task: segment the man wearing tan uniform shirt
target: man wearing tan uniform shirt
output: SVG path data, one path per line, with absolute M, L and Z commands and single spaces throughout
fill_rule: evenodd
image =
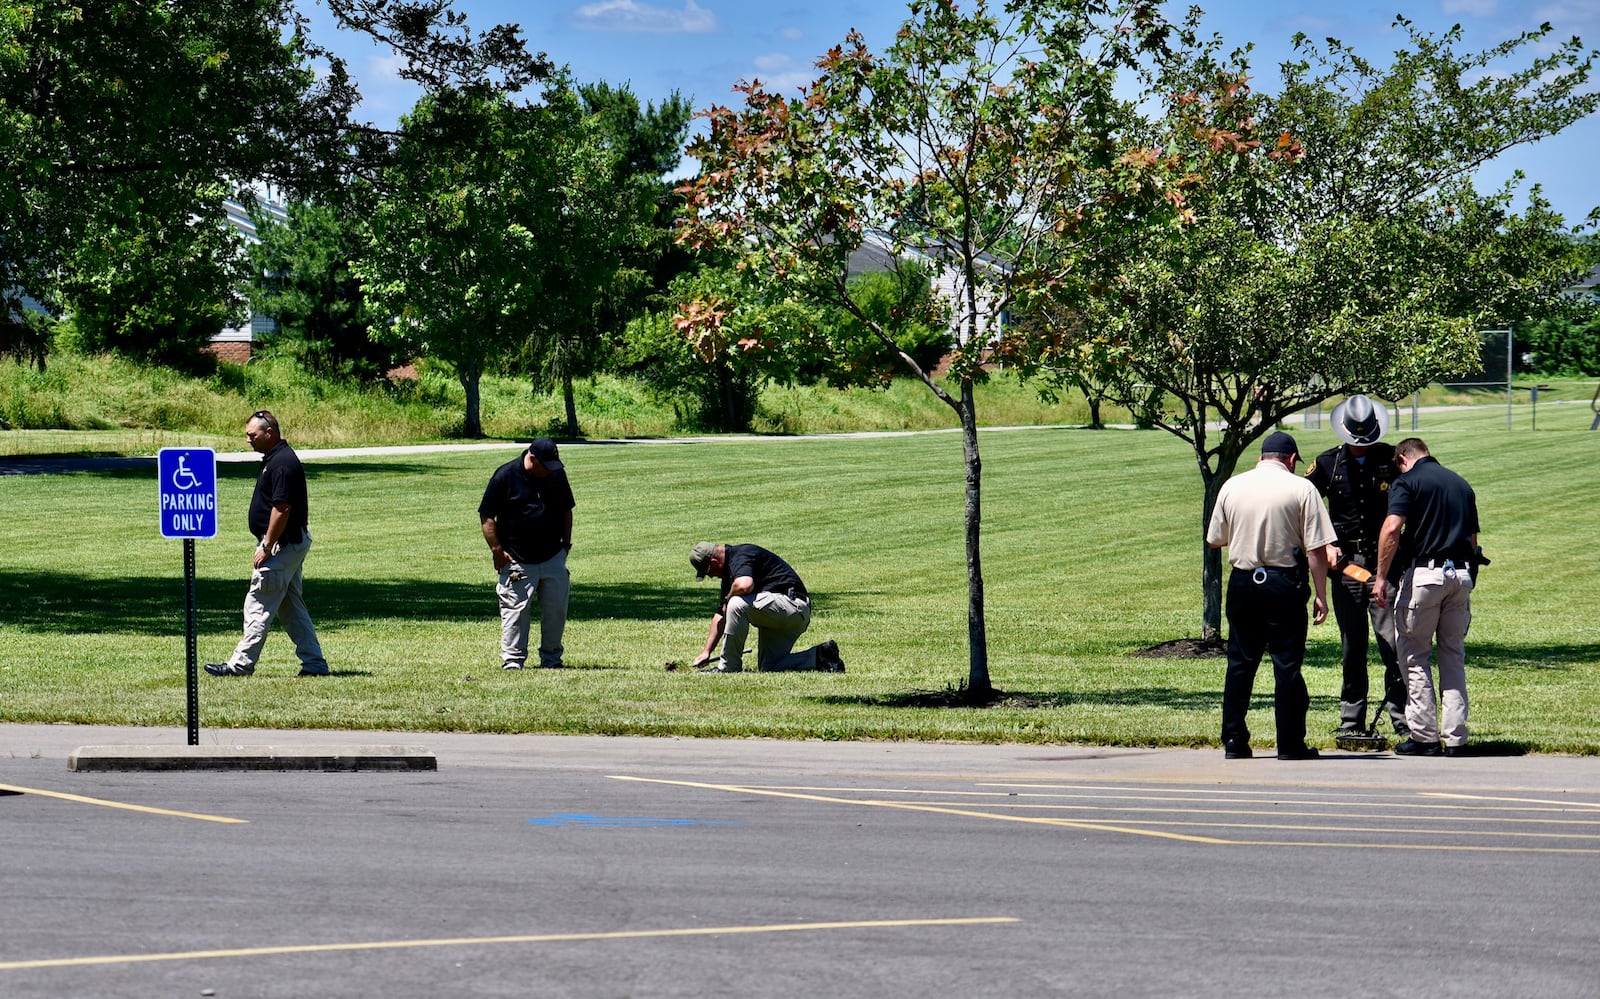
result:
M 1314 593 L 1313 620 L 1319 625 L 1328 617 L 1326 547 L 1337 540 L 1332 524 L 1315 486 L 1294 473 L 1299 451 L 1292 435 L 1276 431 L 1264 440 L 1257 468 L 1232 478 L 1221 487 L 1206 534 L 1210 547 L 1227 547 L 1231 570 L 1226 591 L 1226 612 L 1229 628 L 1221 733 L 1227 759 L 1250 758 L 1250 734 L 1245 719 L 1262 654 L 1271 655 L 1275 680 L 1274 702 L 1278 759 L 1289 760 L 1314 759 L 1319 753 L 1304 743 L 1309 694 L 1301 671 L 1307 631 L 1306 598 Z

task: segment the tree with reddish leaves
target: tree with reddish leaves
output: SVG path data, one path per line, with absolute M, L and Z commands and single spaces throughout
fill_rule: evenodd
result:
M 1144 97 L 1146 143 L 1206 179 L 1183 192 L 1180 228 L 1108 231 L 1092 265 L 1104 292 L 1070 299 L 1073 321 L 1058 325 L 1044 353 L 1056 371 L 1084 375 L 1145 423 L 1178 436 L 1192 446 L 1205 491 L 1195 536 L 1202 554 L 1202 639 L 1219 638 L 1222 613 L 1221 552 L 1203 543 L 1216 495 L 1255 441 L 1307 406 L 1354 393 L 1398 399 L 1438 378 L 1479 367 L 1480 331 L 1572 308 L 1563 291 L 1594 264 L 1595 245 L 1578 239 L 1534 187 L 1522 213 L 1511 210 L 1517 181 L 1486 195 L 1473 188 L 1473 171 L 1504 150 L 1555 133 L 1600 107 L 1600 96 L 1587 81 L 1595 56 L 1576 39 L 1551 46 L 1549 25 L 1479 53 L 1458 52 L 1459 29 L 1436 38 L 1400 21 L 1410 40 L 1386 66 L 1367 61 L 1333 39 L 1320 46 L 1302 36 L 1275 92 L 1255 89 L 1240 65 L 1248 53 L 1218 59 L 1221 42 L 1169 52 Z
M 1027 375 L 1036 369 L 1041 341 L 1009 332 L 1001 318 L 1043 293 L 1086 288 L 1081 262 L 1110 232 L 1176 218 L 1180 202 L 1162 196 L 1189 183 L 1170 161 L 1125 134 L 1133 112 L 1113 91 L 1117 76 L 1168 44 L 1174 32 L 1153 3 L 1046 0 L 959 4 L 951 0 L 915 0 L 895 41 L 879 56 L 854 32 L 818 61 L 819 78 L 795 97 L 768 92 L 756 81 L 741 84 L 742 108 L 714 107 L 703 113 L 711 127 L 688 151 L 702 162 L 700 176 L 684 187 L 688 215 L 679 239 L 690 246 L 733 253 L 749 276 L 778 294 L 820 301 L 845 309 L 951 410 L 961 429 L 964 455 L 969 655 L 965 694 L 978 702 L 992 696 L 980 544 L 982 490 L 975 389 L 996 354 Z M 857 301 L 850 280 L 850 258 L 870 242 L 887 251 L 891 273 L 935 267 L 945 288 L 943 307 L 957 345 L 947 377 L 939 379 Z M 701 336 L 740 302 L 684 311 L 686 334 Z

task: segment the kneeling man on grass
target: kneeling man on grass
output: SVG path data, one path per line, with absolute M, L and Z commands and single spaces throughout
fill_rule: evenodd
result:
M 810 626 L 811 606 L 808 590 L 794 569 L 779 556 L 757 545 L 699 542 L 693 546 L 689 560 L 700 579 L 710 576 L 721 578 L 719 600 L 703 651 L 692 664 L 704 673 L 739 673 L 750 626 L 758 630 L 758 669 L 762 671 L 845 671 L 836 642 L 830 640 L 800 652 L 792 651 L 798 638 Z M 719 639 L 723 641 L 722 657 L 714 666 L 710 663 Z

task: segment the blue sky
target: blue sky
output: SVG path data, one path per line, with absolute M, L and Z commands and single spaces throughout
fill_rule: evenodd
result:
M 907 10 L 900 0 L 454 0 L 478 31 L 503 22 L 520 24 L 530 47 L 571 68 L 578 80 L 629 84 L 640 99 L 657 100 L 678 89 L 699 109 L 735 100 L 730 88 L 741 79 L 758 78 L 770 88 L 788 88 L 811 81 L 815 59 L 856 28 L 879 51 L 891 41 Z M 1318 38 L 1333 36 L 1379 62 L 1405 39 L 1392 25 L 1397 12 L 1436 34 L 1460 22 L 1468 51 L 1484 48 L 1549 20 L 1560 39 L 1578 35 L 1592 47 L 1600 46 L 1600 0 L 1288 0 L 1196 0 L 1205 11 L 1204 30 L 1221 34 L 1230 47 L 1255 42 L 1254 68 L 1260 86 L 1269 87 L 1296 31 Z M 1507 154 L 1480 174 L 1480 187 L 1496 185 L 1520 167 L 1546 194 L 1573 225 L 1600 203 L 1599 171 L 1593 164 L 1600 151 L 1600 118 L 1592 117 L 1555 138 Z M 361 37 L 331 31 L 319 7 L 313 34 L 346 58 L 364 93 L 363 115 L 379 124 L 390 125 L 415 102 L 417 90 L 395 77 L 393 57 Z M 1168 16 L 1178 16 L 1189 4 L 1170 3 Z

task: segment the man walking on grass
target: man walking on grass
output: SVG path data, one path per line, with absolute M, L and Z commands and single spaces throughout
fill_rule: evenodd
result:
M 250 447 L 263 457 L 247 515 L 249 530 L 259 541 L 253 557 L 253 571 L 243 610 L 243 637 L 226 663 L 206 663 L 205 670 L 214 676 L 250 676 L 254 671 L 272 622 L 277 617 L 294 643 L 301 667 L 299 676 L 326 676 L 330 672 L 303 597 L 303 565 L 311 544 L 308 517 L 307 487 L 304 468 L 291 446 L 282 438 L 278 419 L 268 410 L 258 410 L 247 421 L 245 431 Z
M 1221 487 L 1207 531 L 1207 543 L 1214 548 L 1227 547 L 1231 571 L 1226 590 L 1226 612 L 1229 628 L 1221 733 L 1227 759 L 1251 758 L 1250 735 L 1245 719 L 1262 654 L 1271 654 L 1275 679 L 1274 704 L 1279 760 L 1317 759 L 1319 753 L 1304 743 L 1309 696 L 1302 669 L 1307 631 L 1305 600 L 1314 593 L 1314 622 L 1320 625 L 1326 618 L 1327 546 L 1335 541 L 1333 526 L 1314 486 L 1294 473 L 1299 451 L 1292 435 L 1275 431 L 1264 440 L 1257 468 L 1231 478 Z

